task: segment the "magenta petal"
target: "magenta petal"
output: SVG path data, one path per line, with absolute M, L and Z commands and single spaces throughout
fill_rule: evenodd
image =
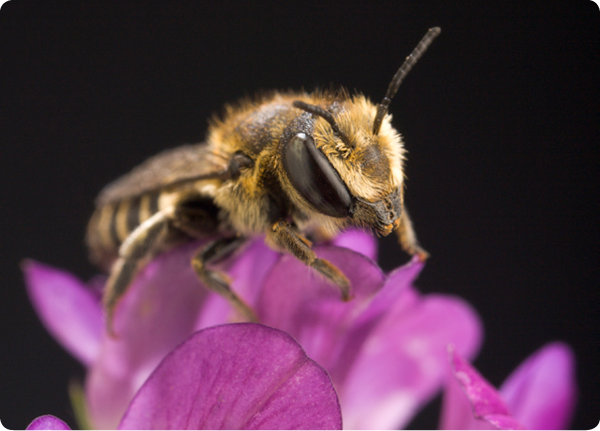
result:
M 524 429 L 522 425 L 510 415 L 508 408 L 494 387 L 490 384 L 465 360 L 461 356 L 451 345 L 448 349 L 452 371 L 452 375 L 449 379 L 444 396 L 441 424 L 441 429 Z
M 120 424 L 120 429 L 340 429 L 342 424 L 338 400 L 326 371 L 306 356 L 299 344 L 284 332 L 256 324 L 232 324 L 208 328 L 196 333 L 166 357 L 137 394 Z
M 338 247 L 344 247 L 364 255 L 374 261 L 377 261 L 378 253 L 377 241 L 374 237 L 361 230 L 355 228 L 351 228 L 338 235 L 332 242 L 332 244 Z
M 525 427 L 517 420 L 510 416 L 502 415 L 490 414 L 485 416 L 485 420 L 495 428 L 491 429 L 510 430 L 515 430 L 530 429 Z
M 180 247 L 160 256 L 142 270 L 117 307 L 114 320 L 114 327 L 116 338 L 104 334 L 98 359 L 88 374 L 86 384 L 86 393 L 91 420 L 95 427 L 101 429 L 115 429 L 133 396 L 164 357 L 176 346 L 187 338 L 193 333 L 195 324 L 208 292 L 200 283 L 190 264 L 191 258 L 201 244 L 195 243 Z
M 358 356 L 361 352 L 363 345 L 388 311 L 394 307 L 396 313 L 404 314 L 415 305 L 417 298 L 416 292 L 410 286 L 423 267 L 422 263 L 414 260 L 393 272 L 380 290 L 371 299 L 362 311 L 355 318 L 351 326 L 343 336 L 343 346 L 334 365 L 329 369 L 334 382 L 342 382 Z
M 476 429 L 484 421 L 498 429 L 564 429 L 572 416 L 575 400 L 574 356 L 569 347 L 561 343 L 553 343 L 541 349 L 524 362 L 507 380 L 500 391 L 502 397 L 467 363 L 454 352 L 450 353 L 454 368 L 455 382 L 450 381 L 445 393 L 442 421 L 442 429 Z M 461 394 L 455 381 L 459 382 L 464 394 Z
M 562 343 L 552 343 L 539 350 L 531 356 L 516 369 L 503 384 L 500 391 L 514 417 L 528 429 L 564 429 L 568 426 L 573 413 L 576 399 L 575 366 L 575 361 L 573 353 L 569 347 Z
M 40 319 L 50 334 L 70 353 L 88 367 L 97 358 L 103 325 L 103 319 L 98 297 L 82 282 L 69 273 L 51 267 L 28 259 L 23 265 L 27 290 L 31 301 Z
M 460 299 L 443 295 L 429 295 L 421 298 L 413 288 L 397 288 L 397 296 L 392 307 L 367 339 L 344 381 L 339 385 L 334 373 L 332 377 L 336 386 L 342 407 L 345 425 L 353 429 L 363 428 L 392 429 L 405 426 L 419 408 L 434 395 L 442 383 L 448 368 L 446 347 L 448 343 L 455 343 L 460 352 L 468 356 L 473 356 L 481 344 L 482 332 L 479 318 L 470 306 Z M 381 293 L 389 294 L 384 291 L 390 287 L 386 284 Z M 387 282 L 394 283 L 394 276 Z
M 159 256 L 140 273 L 117 308 L 113 325 L 118 338 L 105 337 L 102 342 L 100 357 L 88 376 L 86 390 L 93 424 L 99 428 L 115 428 L 134 395 L 161 360 L 176 346 L 192 334 L 196 329 L 212 325 L 226 323 L 237 317 L 228 303 L 222 298 L 203 287 L 190 264 L 193 254 L 204 244 L 195 242 L 178 248 Z M 263 239 L 257 239 L 238 255 L 220 264 L 222 270 L 228 266 L 228 271 L 233 279 L 233 287 L 250 305 L 261 287 L 261 283 L 280 255 L 265 247 Z
M 268 274 L 280 257 L 280 253 L 274 251 L 267 246 L 262 237 L 247 244 L 242 250 L 231 259 L 227 271 L 232 280 L 232 289 L 251 306 L 255 304 L 265 279 Z M 225 299 L 218 295 L 210 295 L 198 321 L 194 327 L 198 330 L 225 322 L 224 317 L 235 318 L 231 306 Z
M 398 303 L 401 299 L 411 287 L 414 281 L 418 276 L 425 265 L 418 257 L 414 257 L 409 263 L 393 271 L 389 276 L 384 286 L 369 303 L 368 306 L 358 317 L 354 325 L 358 327 L 371 323 L 374 319 L 378 319 L 384 313 L 392 307 L 399 308 Z
M 450 348 L 451 362 L 454 372 L 454 377 L 458 380 L 466 395 L 473 407 L 474 414 L 479 417 L 491 414 L 495 414 L 508 415 L 509 413 L 507 406 L 501 398 L 495 388 L 491 385 L 465 360 L 457 353 L 455 349 Z
M 286 255 L 282 257 L 267 278 L 256 307 L 262 323 L 286 331 L 299 341 L 310 357 L 329 370 L 340 352 L 348 330 L 352 325 L 356 316 L 366 307 L 373 296 L 383 285 L 384 276 L 380 269 L 368 258 L 345 248 L 323 246 L 314 248 L 318 256 L 328 260 L 338 267 L 351 280 L 353 299 L 348 302 L 343 302 L 340 297 L 340 291 L 338 287 L 330 283 L 317 273 L 292 256 Z
M 45 415 L 39 417 L 32 421 L 26 429 L 29 430 L 71 430 L 71 428 L 63 421 L 52 415 Z

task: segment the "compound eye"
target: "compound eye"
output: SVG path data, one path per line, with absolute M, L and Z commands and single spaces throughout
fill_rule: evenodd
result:
M 352 202 L 351 196 L 346 186 L 326 157 L 316 146 L 312 138 L 304 133 L 299 133 L 286 144 L 283 156 L 283 165 L 294 188 L 320 212 L 332 217 L 342 218 L 348 216 Z

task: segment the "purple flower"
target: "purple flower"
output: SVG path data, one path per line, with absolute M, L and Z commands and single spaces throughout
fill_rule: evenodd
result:
M 168 355 L 150 376 L 133 399 L 120 424 L 119 429 L 341 429 L 342 419 L 338 400 L 327 372 L 307 356 L 299 344 L 290 336 L 284 332 L 256 324 L 244 323 L 216 326 L 197 332 Z
M 386 276 L 373 262 L 376 251 L 375 241 L 368 235 L 353 231 L 339 237 L 334 243 L 343 246 L 316 246 L 318 256 L 329 260 L 343 271 L 352 282 L 354 299 L 347 303 L 341 302 L 338 290 L 295 259 L 272 251 L 260 240 L 252 242 L 242 254 L 232 259 L 224 267 L 234 280 L 233 287 L 257 312 L 263 324 L 287 332 L 299 342 L 309 356 L 329 372 L 341 404 L 345 427 L 350 428 L 392 428 L 406 425 L 417 410 L 433 396 L 440 387 L 447 368 L 446 346 L 451 342 L 462 356 L 473 357 L 481 342 L 481 326 L 475 313 L 463 300 L 447 295 L 420 295 L 411 285 L 424 265 L 415 260 Z M 32 262 L 25 267 L 28 288 L 35 307 L 50 332 L 75 356 L 89 367 L 85 390 L 92 423 L 98 428 L 114 428 L 118 424 L 132 399 L 166 355 L 197 330 L 234 321 L 237 317 L 223 299 L 203 289 L 188 262 L 200 243 L 176 249 L 157 258 L 141 272 L 116 310 L 114 324 L 118 338 L 111 338 L 104 332 L 98 300 L 87 286 L 66 273 Z M 63 305 L 55 306 L 57 296 L 62 298 Z M 74 327 L 87 329 L 75 332 Z
M 252 429 L 339 428 L 341 424 L 340 408 L 329 378 L 324 370 L 308 358 L 299 345 L 285 333 L 254 324 L 239 324 L 218 326 L 198 332 L 167 356 L 142 387 L 130 405 L 120 425 L 120 429 L 207 429 L 240 428 Z M 552 343 L 542 348 L 517 368 L 502 386 L 499 393 L 467 362 L 450 345 L 449 350 L 450 375 L 446 387 L 440 429 L 564 429 L 569 422 L 575 404 L 574 358 L 570 349 L 562 343 Z M 62 420 L 50 415 L 35 419 L 26 429 L 70 429 Z
M 29 430 L 70 430 L 71 428 L 64 422 L 60 419 L 54 416 L 50 415 L 45 415 L 39 417 L 32 421 L 26 429 Z
M 197 332 L 167 355 L 146 381 L 130 403 L 119 425 L 119 429 L 342 429 L 342 418 L 338 399 L 327 372 L 307 356 L 299 344 L 284 332 L 256 324 L 247 323 L 216 326 Z M 44 416 L 35 420 L 28 429 L 70 429 L 62 421 L 52 416 Z
M 339 292 L 296 260 L 271 251 L 260 240 L 250 244 L 246 252 L 231 261 L 226 268 L 234 279 L 234 288 L 255 308 L 264 324 L 285 331 L 299 341 L 306 353 L 328 371 L 341 403 L 345 430 L 383 431 L 401 429 L 438 388 L 449 368 L 446 346 L 452 342 L 452 378 L 447 385 L 440 431 L 469 431 L 498 430 L 561 431 L 566 425 L 574 405 L 573 358 L 568 348 L 560 344 L 550 345 L 525 362 L 504 384 L 499 394 L 461 357 L 474 355 L 482 335 L 477 317 L 467 304 L 456 298 L 440 295 L 419 295 L 412 285 L 423 265 L 415 260 L 386 276 L 373 262 L 376 250 L 373 239 L 359 232 L 350 232 L 336 239 L 335 246 L 317 246 L 316 253 L 337 265 L 352 281 L 354 298 L 350 303 L 340 303 Z M 119 430 L 149 429 L 151 422 L 158 430 L 181 429 L 181 418 L 209 419 L 203 412 L 217 413 L 211 420 L 234 417 L 238 424 L 249 417 L 248 408 L 257 406 L 261 388 L 265 386 L 281 370 L 280 360 L 291 355 L 311 365 L 317 383 L 307 380 L 306 386 L 283 385 L 273 402 L 282 402 L 261 416 L 278 430 L 287 420 L 275 415 L 292 413 L 284 404 L 288 399 L 310 404 L 295 411 L 299 414 L 312 407 L 324 407 L 315 417 L 331 419 L 332 427 L 338 426 L 339 405 L 331 399 L 329 379 L 286 334 L 254 324 L 226 325 L 195 331 L 236 319 L 225 300 L 202 289 L 188 263 L 198 243 L 166 253 L 150 264 L 138 277 L 117 310 L 114 323 L 118 338 L 106 336 L 97 292 L 66 273 L 30 261 L 25 267 L 28 289 L 35 308 L 49 331 L 76 357 L 88 367 L 86 394 L 91 417 L 97 431 L 116 430 L 123 417 Z M 327 401 L 317 401 L 313 396 L 327 393 Z M 236 358 L 227 355 L 233 350 L 246 352 Z M 55 431 L 64 431 L 54 417 Z M 278 345 L 293 345 L 287 353 Z M 243 337 L 230 327 L 247 331 Z M 360 255 L 350 249 L 361 251 L 369 256 Z
M 450 360 L 452 371 L 446 386 L 442 410 L 441 429 L 565 429 L 569 422 L 574 409 L 576 394 L 574 372 L 574 356 L 569 347 L 561 343 L 552 343 L 540 349 L 519 366 L 504 383 L 498 391 L 491 385 L 466 361 L 453 348 L 449 348 Z

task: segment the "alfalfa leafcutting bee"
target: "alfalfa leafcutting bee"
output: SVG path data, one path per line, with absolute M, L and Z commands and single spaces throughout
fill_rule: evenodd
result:
M 205 143 L 184 146 L 158 154 L 104 189 L 96 201 L 97 208 L 88 226 L 87 240 L 92 260 L 111 272 L 104 295 L 109 330 L 115 307 L 138 270 L 155 255 L 185 240 L 216 234 L 220 237 L 197 252 L 191 263 L 199 278 L 207 287 L 223 296 L 248 320 L 257 320 L 255 313 L 230 287 L 227 276 L 206 266 L 236 249 L 249 237 L 262 233 L 271 247 L 289 253 L 317 271 L 340 288 L 344 301 L 351 297 L 351 286 L 342 272 L 329 262 L 316 256 L 306 235 L 327 239 L 350 224 L 370 228 L 383 235 L 396 231 L 402 246 L 407 252 L 425 258 L 428 254 L 419 246 L 403 202 L 403 143 L 397 131 L 392 127 L 388 107 L 403 79 L 441 30 L 436 27 L 430 29 L 393 77 L 383 101 L 376 106 L 361 94 L 351 95 L 346 90 L 291 93 L 274 92 L 257 100 L 244 100 L 234 107 L 229 106 L 223 120 L 213 120 Z

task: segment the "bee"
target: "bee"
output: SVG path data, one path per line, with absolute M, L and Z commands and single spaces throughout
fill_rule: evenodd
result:
M 405 152 L 400 134 L 392 127 L 388 107 L 403 79 L 441 30 L 436 27 L 429 30 L 394 76 L 381 103 L 376 105 L 360 94 L 350 95 L 346 90 L 287 93 L 275 92 L 254 101 L 246 100 L 227 108 L 224 118 L 212 120 L 205 143 L 183 146 L 158 154 L 102 190 L 96 201 L 96 209 L 88 225 L 87 241 L 92 261 L 110 272 L 103 298 L 109 331 L 117 305 L 138 271 L 155 256 L 185 241 L 210 236 L 218 238 L 196 252 L 191 263 L 199 278 L 207 288 L 223 296 L 246 321 L 258 321 L 256 314 L 231 288 L 227 275 L 208 267 L 238 249 L 249 238 L 263 233 L 270 247 L 290 254 L 318 272 L 339 288 L 343 301 L 351 299 L 351 286 L 345 275 L 331 263 L 316 256 L 307 237 L 327 239 L 350 225 L 371 229 L 383 236 L 395 231 L 404 250 L 425 260 L 427 254 L 419 245 L 403 201 L 404 180 L 403 167 Z

